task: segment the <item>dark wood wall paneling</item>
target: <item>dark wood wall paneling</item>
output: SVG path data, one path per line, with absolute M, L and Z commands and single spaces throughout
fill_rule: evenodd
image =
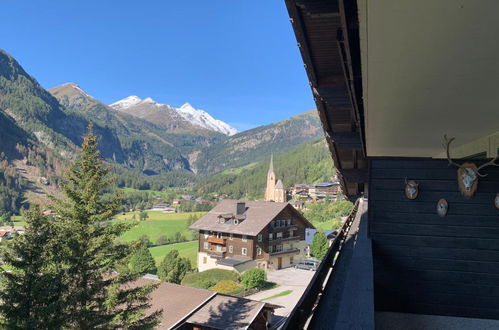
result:
M 479 179 L 477 194 L 469 200 L 460 194 L 457 182 L 457 168 L 448 166 L 447 160 L 374 158 L 370 160 L 369 207 L 369 225 L 373 248 L 375 296 L 376 310 L 428 314 L 499 319 L 499 211 L 493 206 L 494 198 L 499 191 L 499 167 L 488 167 L 480 171 L 489 175 Z M 419 183 L 419 196 L 414 200 L 407 199 L 404 194 L 404 181 L 406 177 Z M 441 197 L 450 203 L 447 217 L 439 217 L 436 212 L 436 204 Z

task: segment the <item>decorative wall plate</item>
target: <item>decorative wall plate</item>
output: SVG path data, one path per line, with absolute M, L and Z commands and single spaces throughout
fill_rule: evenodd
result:
M 499 209 L 499 193 L 497 193 L 494 201 L 494 204 L 497 209 Z
M 448 211 L 448 204 L 446 200 L 444 199 L 440 199 L 437 204 L 437 211 L 438 215 L 442 217 L 446 216 L 446 215 Z
M 405 181 L 405 186 L 404 193 L 407 198 L 411 200 L 413 200 L 417 198 L 419 191 L 418 184 L 413 180 L 407 181 L 407 178 Z

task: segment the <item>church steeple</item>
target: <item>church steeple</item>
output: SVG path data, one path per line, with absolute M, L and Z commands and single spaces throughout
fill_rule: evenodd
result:
M 271 153 L 270 164 L 269 168 L 268 173 L 269 174 L 274 172 L 273 163 L 273 153 Z
M 267 182 L 265 194 L 265 201 L 274 201 L 275 199 L 275 194 L 276 176 L 274 172 L 273 163 L 273 154 L 271 154 L 271 156 L 269 168 L 267 175 Z

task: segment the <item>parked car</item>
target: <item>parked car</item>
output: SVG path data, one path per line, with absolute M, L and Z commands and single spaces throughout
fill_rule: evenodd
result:
M 319 263 L 317 260 L 307 259 L 305 260 L 304 260 L 295 265 L 295 268 L 298 269 L 303 269 L 307 270 L 316 271 L 319 265 Z

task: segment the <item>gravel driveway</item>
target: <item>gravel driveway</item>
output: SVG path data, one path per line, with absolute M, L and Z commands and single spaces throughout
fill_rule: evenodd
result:
M 276 283 L 280 285 L 278 288 L 264 291 L 245 297 L 254 300 L 261 300 L 282 292 L 288 290 L 292 290 L 292 293 L 284 296 L 274 298 L 269 300 L 264 301 L 267 302 L 285 307 L 283 308 L 279 308 L 275 310 L 275 315 L 287 317 L 301 297 L 313 276 L 316 272 L 292 268 L 287 268 L 285 269 L 279 270 L 267 273 L 268 281 Z

